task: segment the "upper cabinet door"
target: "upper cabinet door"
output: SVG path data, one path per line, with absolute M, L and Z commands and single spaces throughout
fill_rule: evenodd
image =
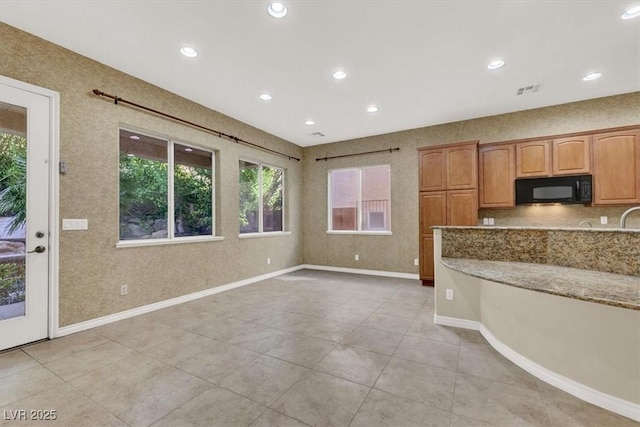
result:
M 479 148 L 479 208 L 513 208 L 515 204 L 514 190 L 515 184 L 515 148 L 513 144 L 506 144 Z
M 579 136 L 567 138 L 556 139 L 552 141 L 553 153 L 553 162 L 552 175 L 587 174 L 591 173 L 590 144 L 591 136 Z
M 516 177 L 536 177 L 549 176 L 551 173 L 551 151 L 549 141 L 543 140 L 516 144 Z
M 634 130 L 594 135 L 593 140 L 594 172 L 593 192 L 595 205 L 613 205 L 636 204 L 640 203 L 640 130 Z
M 446 148 L 447 172 L 447 189 L 472 189 L 477 187 L 477 144 L 473 143 L 454 147 Z
M 435 191 L 444 190 L 446 187 L 446 174 L 445 149 L 441 148 L 439 149 L 427 149 L 419 151 L 420 191 Z

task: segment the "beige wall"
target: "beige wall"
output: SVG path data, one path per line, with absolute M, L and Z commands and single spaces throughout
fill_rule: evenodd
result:
M 218 113 L 52 44 L 0 23 L 0 74 L 60 92 L 60 159 L 67 163 L 68 173 L 60 177 L 60 218 L 88 218 L 89 231 L 60 231 L 60 327 L 162 300 L 301 264 L 302 258 L 301 211 L 302 163 L 258 151 L 128 107 L 116 106 L 110 101 L 90 94 L 94 88 L 298 157 L 303 156 L 301 148 Z M 119 216 L 118 209 L 118 133 L 120 124 L 151 131 L 217 151 L 217 234 L 225 236 L 225 241 L 117 249 Z M 269 163 L 286 169 L 287 228 L 293 233 L 289 236 L 238 239 L 238 161 L 240 157 Z M 129 284 L 128 296 L 119 296 L 120 284 Z M 271 266 L 266 263 L 267 255 L 272 258 Z
M 462 141 L 479 140 L 481 144 L 542 136 L 594 130 L 640 124 L 640 92 L 586 101 L 411 130 L 306 148 L 303 167 L 304 181 L 304 263 L 368 269 L 418 273 L 412 261 L 418 257 L 418 160 L 415 148 Z M 391 164 L 392 236 L 327 235 L 327 224 L 327 171 L 336 168 L 384 164 Z M 520 207 L 508 210 L 481 210 L 478 218 L 493 217 L 497 225 L 577 226 L 580 221 L 586 220 L 599 227 L 599 217 L 605 215 L 609 217 L 610 225 L 615 227 L 624 208 L 596 208 L 580 206 L 544 206 L 540 207 Z M 400 152 L 378 154 L 316 162 L 315 158 L 391 148 L 400 147 Z M 640 226 L 640 219 L 633 216 L 629 225 Z M 359 254 L 361 261 L 354 261 L 354 254 Z
M 607 306 L 521 289 L 481 279 L 481 323 L 501 342 L 517 353 L 551 371 L 601 392 L 640 405 L 640 389 L 637 382 L 640 377 L 640 311 Z

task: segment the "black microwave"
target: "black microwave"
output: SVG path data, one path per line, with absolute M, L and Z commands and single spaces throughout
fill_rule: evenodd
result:
M 545 203 L 576 204 L 587 204 L 592 202 L 592 175 L 582 175 L 578 176 L 564 176 L 541 178 L 537 178 L 515 179 L 516 205 L 540 204 Z

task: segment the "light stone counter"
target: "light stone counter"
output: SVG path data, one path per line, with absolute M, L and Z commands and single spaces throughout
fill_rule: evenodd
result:
M 442 230 L 442 256 L 448 258 L 458 258 L 546 264 L 640 277 L 640 230 L 621 229 L 573 228 L 507 227 L 432 227 Z
M 553 265 L 545 264 L 453 258 L 442 258 L 441 262 L 447 267 L 465 274 L 499 283 L 554 295 L 636 310 L 640 310 L 640 277 L 593 271 Z

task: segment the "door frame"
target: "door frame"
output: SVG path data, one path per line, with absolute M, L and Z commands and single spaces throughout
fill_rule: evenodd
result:
M 48 339 L 58 337 L 59 323 L 59 223 L 59 125 L 60 117 L 59 112 L 60 96 L 58 92 L 0 75 L 0 83 L 25 91 L 49 98 L 49 121 L 50 125 L 49 134 L 49 210 L 48 214 L 49 220 L 49 240 L 48 261 L 49 265 L 48 272 Z

